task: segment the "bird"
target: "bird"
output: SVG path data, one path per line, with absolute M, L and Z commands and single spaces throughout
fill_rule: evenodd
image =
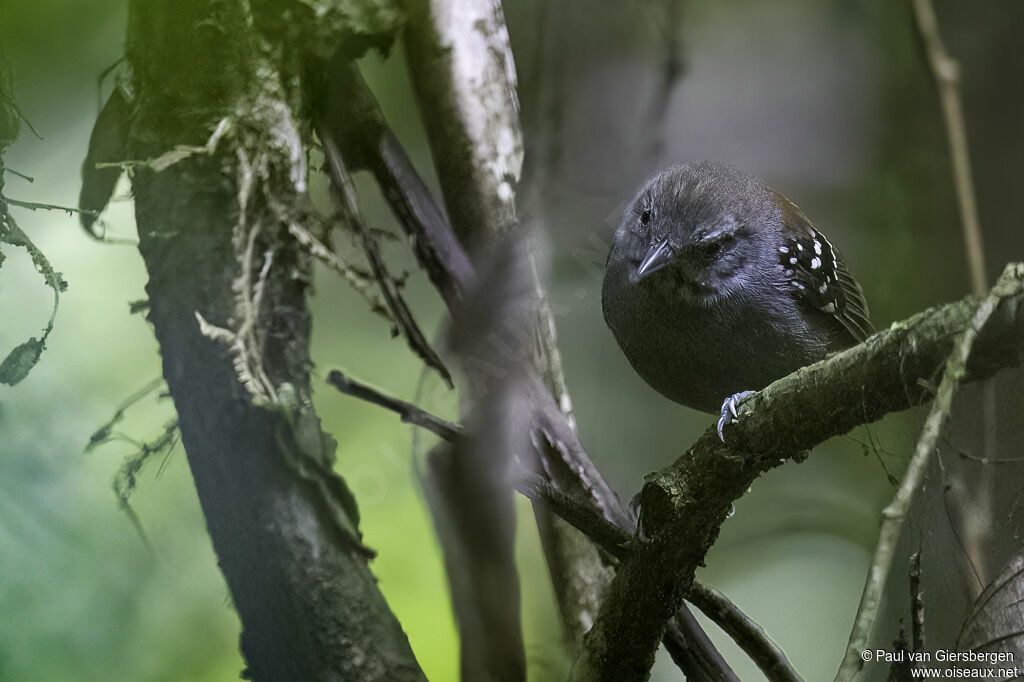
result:
M 865 340 L 874 332 L 862 287 L 850 273 L 842 254 L 794 203 L 752 175 L 721 163 L 702 161 L 668 167 L 649 179 L 626 209 L 610 249 L 602 285 L 603 318 L 632 367 L 652 387 L 671 400 L 693 409 L 719 415 L 717 433 L 724 443 L 723 427 L 738 416 L 736 407 L 747 395 L 794 371 Z

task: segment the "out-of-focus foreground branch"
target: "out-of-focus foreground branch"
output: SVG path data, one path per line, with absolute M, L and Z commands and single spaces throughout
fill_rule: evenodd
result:
M 519 228 L 514 202 L 521 171 L 523 150 L 519 120 L 515 65 L 500 4 L 483 0 L 419 0 L 411 4 L 410 23 L 405 34 L 408 61 L 453 230 L 471 251 L 495 242 L 502 233 Z M 592 544 L 541 506 L 535 508 L 538 526 L 570 644 L 574 646 L 590 626 L 611 571 Z M 534 303 L 532 334 L 536 340 L 528 355 L 572 430 L 571 404 L 555 339 L 555 327 L 537 271 L 536 261 L 528 268 Z M 731 671 L 693 620 L 682 629 L 691 635 L 688 642 L 677 649 L 697 658 L 683 662 L 690 675 L 703 668 L 711 678 L 728 679 Z M 593 494 L 592 485 L 604 486 L 599 476 L 587 482 L 575 470 L 556 465 L 545 471 L 562 488 L 583 496 Z
M 455 316 L 459 319 L 464 295 L 483 289 L 443 211 L 439 209 L 394 137 L 355 67 L 338 60 L 331 68 L 320 106 L 320 133 L 330 157 L 333 144 L 351 168 L 371 170 L 412 244 L 415 254 Z M 441 117 L 434 153 L 445 157 L 444 163 L 465 164 L 464 177 L 475 178 L 469 186 L 458 186 L 442 173 L 442 186 L 448 188 L 449 212 L 469 222 L 482 215 L 490 216 L 485 223 L 472 223 L 469 228 L 507 246 L 517 247 L 521 234 L 512 204 L 515 175 L 493 171 L 519 163 L 506 156 L 517 149 L 506 145 L 519 135 L 512 68 L 503 63 L 497 75 L 490 73 L 484 88 L 458 83 L 468 113 L 456 107 L 424 105 L 426 117 Z M 504 348 L 535 366 L 522 377 L 535 428 L 527 431 L 543 446 L 538 458 L 551 490 L 587 501 L 611 522 L 632 530 L 634 522 L 579 445 L 568 411 L 570 406 L 554 343 L 554 330 L 531 255 L 525 268 L 533 313 L 535 333 L 511 333 L 506 329 L 491 330 L 498 336 L 511 336 Z M 592 621 L 601 591 L 610 579 L 612 568 L 589 541 L 550 513 L 545 505 L 534 505 L 570 639 L 577 643 Z M 666 635 L 669 651 L 692 677 L 727 680 L 735 678 L 690 613 L 680 610 L 683 624 Z M 467 77 L 474 85 L 489 65 L 468 59 L 456 69 L 447 50 L 439 50 L 441 62 L 428 69 L 421 58 L 412 61 L 441 82 L 417 83 L 424 99 L 444 100 L 449 81 Z M 330 380 L 341 390 L 397 411 L 407 418 L 451 439 L 453 430 L 415 407 L 366 388 L 335 371 Z M 488 4 L 475 8 L 487 16 L 483 25 L 494 29 L 486 35 L 494 42 L 490 55 L 511 61 L 500 13 Z M 478 40 L 481 36 L 454 31 L 449 37 L 465 49 L 464 40 Z M 457 466 L 431 467 L 431 476 L 447 473 L 457 479 Z M 448 506 L 436 495 L 432 503 L 436 521 Z M 477 125 L 481 116 L 502 123 L 495 128 Z M 459 491 L 458 487 L 434 483 L 433 491 Z M 456 329 L 474 321 L 463 312 Z M 458 460 L 439 452 L 434 454 L 457 464 Z M 472 646 L 463 633 L 464 666 L 466 648 Z M 414 22 L 426 19 L 415 18 L 410 34 L 422 29 Z M 451 535 L 441 532 L 442 541 L 450 545 Z M 502 366 L 509 358 L 500 359 L 492 367 Z
M 411 4 L 410 22 L 405 38 L 409 66 L 453 230 L 471 253 L 494 241 L 504 231 L 517 228 L 515 197 L 521 171 L 523 152 L 516 87 L 516 71 L 500 4 L 484 0 L 418 0 Z M 605 582 L 607 572 L 595 549 L 572 530 L 540 512 L 538 521 L 565 624 L 571 639 L 577 639 L 588 627 L 598 599 L 595 589 Z M 554 323 L 544 306 L 539 308 L 533 332 L 543 343 L 527 351 L 564 412 L 571 407 L 554 342 Z

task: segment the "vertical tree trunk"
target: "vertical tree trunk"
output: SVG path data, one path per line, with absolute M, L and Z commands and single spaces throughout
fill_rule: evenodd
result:
M 250 678 L 261 680 L 424 680 L 405 635 L 379 592 L 367 563 L 370 555 L 357 534 L 358 512 L 344 482 L 330 470 L 335 443 L 323 433 L 311 405 L 308 370 L 310 318 L 304 302 L 312 264 L 289 230 L 302 222 L 306 176 L 304 143 L 297 117 L 298 94 L 272 56 L 276 51 L 257 31 L 252 8 L 243 0 L 219 2 L 143 0 L 131 3 L 127 46 L 135 82 L 129 158 L 162 160 L 134 167 L 133 182 L 140 247 L 149 275 L 150 318 L 160 345 L 164 374 L 180 418 L 182 437 L 215 551 L 242 622 L 241 646 Z M 164 155 L 179 145 L 179 161 Z

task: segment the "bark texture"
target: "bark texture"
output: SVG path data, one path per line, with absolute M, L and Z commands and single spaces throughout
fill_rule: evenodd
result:
M 523 159 L 516 70 L 501 5 L 490 0 L 416 0 L 409 5 L 410 25 L 405 37 L 409 65 L 453 230 L 470 252 L 479 252 L 493 245 L 501 233 L 518 228 L 516 200 Z M 542 508 L 535 506 L 535 515 L 569 643 L 574 646 L 592 624 L 603 586 L 610 580 L 610 571 L 590 542 Z M 530 275 L 537 300 L 535 320 L 536 347 L 532 352 L 535 365 L 561 409 L 571 420 L 572 405 L 566 385 L 556 344 L 554 323 L 535 266 Z M 564 482 L 571 486 L 576 482 L 569 476 Z
M 308 372 L 310 320 L 305 301 L 312 263 L 293 233 L 304 225 L 306 171 L 300 97 L 294 77 L 295 53 L 258 30 L 274 26 L 273 18 L 243 0 L 218 2 L 145 0 L 130 5 L 127 54 L 133 73 L 134 98 L 127 154 L 142 161 L 131 166 L 141 253 L 149 274 L 150 318 L 160 345 L 164 374 L 180 418 L 182 438 L 216 554 L 242 622 L 241 650 L 248 664 L 247 677 L 260 680 L 425 680 L 402 630 L 379 591 L 367 563 L 372 554 L 359 538 L 357 506 L 342 480 L 331 470 L 335 442 L 322 432 L 311 404 Z

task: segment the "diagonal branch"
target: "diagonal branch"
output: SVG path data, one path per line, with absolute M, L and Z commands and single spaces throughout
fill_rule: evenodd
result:
M 371 170 L 412 243 L 414 252 L 451 311 L 456 309 L 464 292 L 474 285 L 476 274 L 443 212 L 436 204 L 381 115 L 379 107 L 354 66 L 340 64 L 331 69 L 332 87 L 328 88 L 321 105 L 321 127 L 334 136 L 342 156 L 353 167 Z M 563 407 L 570 405 L 558 360 L 550 316 L 541 302 L 539 320 L 546 361 L 541 362 L 547 382 L 554 387 L 559 403 L 538 376 L 526 377 L 545 445 L 540 462 L 557 483 L 551 490 L 566 490 L 591 500 L 605 517 L 632 529 L 636 524 L 587 456 Z M 597 606 L 595 585 L 607 583 L 610 572 L 586 540 L 572 538 L 571 529 L 556 525 L 559 519 L 540 520 L 546 513 L 544 507 L 538 507 L 539 525 L 549 557 L 554 556 L 552 572 L 560 565 L 566 577 L 555 582 L 563 587 L 558 595 L 567 619 L 579 625 L 576 636 L 581 636 Z M 702 660 L 695 669 L 709 671 L 729 669 L 690 615 L 686 620 L 686 633 L 677 629 L 667 636 L 670 652 L 691 651 Z M 415 407 L 371 401 L 412 418 Z M 535 295 L 543 302 L 543 292 L 537 283 Z M 686 644 L 687 633 L 694 645 Z
M 413 404 L 386 394 L 371 386 L 353 379 L 338 370 L 331 370 L 326 381 L 340 392 L 379 406 L 398 414 L 403 422 L 422 427 L 449 442 L 453 442 L 465 434 L 461 426 L 454 424 L 432 414 Z
M 974 295 L 980 297 L 985 295 L 988 284 L 984 258 L 983 243 L 970 167 L 970 161 L 965 122 L 960 92 L 960 68 L 958 63 L 947 51 L 941 37 L 938 20 L 931 0 L 912 0 L 916 26 L 923 41 L 930 69 L 938 91 L 948 139 L 958 206 L 960 214 Z
M 410 22 L 404 35 L 409 65 L 453 230 L 464 245 L 473 250 L 486 246 L 517 222 L 515 199 L 522 166 L 523 147 L 520 126 L 515 63 L 500 3 L 489 0 L 419 0 L 409 3 Z M 593 546 L 540 508 L 534 510 L 569 644 L 575 647 L 591 623 L 610 572 Z M 534 329 L 538 342 L 534 354 L 534 365 L 566 419 L 571 420 L 571 404 L 555 339 L 555 327 L 535 265 L 532 273 L 536 304 Z M 559 484 L 574 487 L 580 479 L 568 474 Z
M 741 421 L 726 428 L 726 446 L 711 427 L 685 454 L 664 470 L 649 475 L 640 494 L 641 526 L 646 541 L 620 566 L 574 670 L 574 680 L 646 680 L 665 626 L 692 584 L 695 572 L 716 538 L 732 502 L 740 497 L 760 474 L 833 436 L 931 399 L 932 394 L 918 385 L 917 379 L 933 377 L 949 356 L 959 336 L 971 327 L 978 305 L 973 299 L 966 299 L 917 314 L 853 348 L 782 378 L 744 402 Z M 1024 264 L 1010 264 L 992 292 L 998 302 L 974 344 L 975 352 L 966 363 L 962 380 L 978 380 L 1021 361 L 1024 333 Z
M 963 110 L 959 64 L 947 51 L 942 39 L 938 18 L 931 0 L 911 0 L 917 30 L 935 84 L 943 116 L 949 150 L 953 180 L 964 240 L 967 262 L 974 295 L 980 297 L 985 295 L 988 284 L 981 228 L 971 170 L 965 117 Z M 984 468 L 976 488 L 975 503 L 976 511 L 965 550 L 971 558 L 972 563 L 983 567 L 988 563 L 980 548 L 991 534 L 991 528 L 997 524 L 992 494 L 994 471 L 990 468 Z M 993 459 L 996 442 L 998 405 L 994 385 L 989 384 L 983 392 L 981 410 L 984 426 L 984 434 L 982 444 L 986 459 Z
M 418 261 L 451 310 L 461 296 L 472 284 L 475 277 L 471 263 L 462 246 L 452 231 L 446 215 L 438 205 L 384 118 L 376 101 L 354 63 L 346 62 L 339 56 L 329 70 L 328 80 L 321 104 L 321 125 L 334 139 L 343 157 L 353 170 L 366 169 L 372 173 L 408 238 Z
M 451 310 L 475 281 L 475 273 L 444 212 L 437 205 L 388 126 L 356 67 L 335 59 L 320 105 L 320 130 L 330 136 L 351 168 L 366 168 L 373 173 L 412 244 L 415 255 Z M 542 460 L 564 488 L 589 498 L 606 517 L 633 527 L 635 523 L 589 460 L 561 406 L 570 406 L 554 341 L 553 327 L 538 280 L 535 293 L 539 301 L 538 324 L 543 342 L 540 365 L 545 378 L 558 396 L 558 403 L 536 376 L 528 376 L 526 382 L 543 407 L 535 412 L 546 447 Z M 458 191 L 445 195 L 456 204 L 456 215 L 479 234 L 493 234 L 503 228 L 513 214 L 508 189 L 518 170 L 491 175 L 473 170 L 475 193 L 460 185 Z M 728 667 L 690 616 L 685 627 L 693 644 L 688 645 L 681 630 L 669 635 L 670 650 L 693 650 L 704 659 L 704 670 L 728 671 Z M 567 571 L 583 577 L 577 597 L 560 598 L 561 603 L 578 603 L 582 609 L 596 610 L 594 583 L 574 568 L 585 554 L 593 564 L 586 571 L 602 571 L 600 558 L 578 542 L 565 554 Z M 517 165 L 515 145 L 510 155 L 476 137 L 471 125 L 454 136 L 461 141 L 469 134 L 468 143 L 477 157 L 468 164 L 478 169 L 495 169 L 494 158 L 512 170 Z M 507 122 L 513 139 L 517 139 L 514 99 L 510 108 L 501 93 L 503 78 L 488 81 L 499 86 L 494 98 L 482 97 L 484 107 L 499 99 L 500 120 L 510 112 L 514 115 Z M 435 151 L 441 167 L 466 162 L 458 157 L 467 146 L 449 143 L 443 134 L 437 135 L 447 143 Z M 391 400 L 376 403 L 397 411 L 407 420 L 425 424 L 431 419 L 413 406 Z M 567 548 L 564 531 L 544 532 L 550 523 L 538 521 L 543 534 Z M 442 68 L 422 69 L 432 78 L 443 80 Z M 504 48 L 493 53 L 507 60 L 506 69 L 511 68 L 511 54 Z M 442 437 L 455 435 L 434 421 Z M 446 124 L 461 127 L 465 122 L 456 116 Z M 494 26 L 499 44 L 504 27 L 499 23 Z M 442 186 L 446 188 L 449 175 L 442 173 Z M 463 108 L 476 106 L 476 102 L 463 102 Z M 488 216 L 488 220 L 476 221 L 473 216 Z M 335 387 L 356 388 L 350 382 Z M 570 580 L 560 581 L 571 590 Z
M 924 478 L 929 460 L 934 452 L 944 424 L 951 411 L 954 393 L 967 375 L 973 347 L 999 305 L 1003 293 L 998 284 L 995 290 L 982 302 L 959 336 L 955 346 L 948 355 L 941 383 L 899 490 L 882 515 L 882 522 L 877 549 L 872 561 L 873 568 L 863 594 L 847 650 L 836 679 L 852 680 L 864 665 L 861 654 L 865 649 L 877 612 L 903 527 L 903 521 Z M 1006 277 L 999 279 L 1002 285 Z
M 359 214 L 354 188 L 338 147 L 330 132 L 322 125 L 319 130 L 324 147 L 331 179 L 347 219 L 360 237 L 375 278 L 379 283 L 382 295 L 396 322 L 412 350 L 430 367 L 438 372 L 449 387 L 453 387 L 452 377 L 444 363 L 427 341 L 398 289 L 398 285 L 387 271 L 377 243 Z
M 543 475 L 526 472 L 525 465 L 520 461 L 520 474 L 514 481 L 516 489 L 523 495 L 553 512 L 589 538 L 617 561 L 624 559 L 635 549 L 636 520 L 619 504 L 614 494 L 604 488 L 603 480 L 590 488 L 592 497 L 584 501 L 562 490 Z M 723 595 L 695 582 L 688 598 L 735 641 L 765 673 L 769 680 L 787 682 L 800 679 L 784 654 L 762 629 Z M 390 396 L 373 387 L 333 370 L 328 377 L 328 382 L 343 393 L 395 412 L 405 421 L 425 428 L 450 443 L 456 443 L 465 437 L 465 429 L 439 418 L 412 404 Z M 722 671 L 722 679 L 734 679 L 727 664 L 709 641 L 695 647 L 689 645 L 695 632 L 704 633 L 695 622 L 687 627 L 671 624 L 665 635 L 665 647 L 678 665 L 699 665 L 702 671 Z M 579 464 L 581 469 L 588 470 L 594 467 L 576 441 L 569 445 L 559 445 L 571 453 L 565 464 Z M 694 619 L 690 611 L 681 608 L 674 618 L 684 624 Z M 555 449 L 552 435 L 541 434 L 549 449 Z M 540 409 L 554 410 L 541 402 Z M 698 661 L 688 660 L 693 655 Z
M 686 598 L 728 634 L 753 661 L 771 682 L 798 682 L 802 679 L 788 660 L 785 653 L 756 622 L 744 613 L 726 597 L 716 590 L 695 581 Z

